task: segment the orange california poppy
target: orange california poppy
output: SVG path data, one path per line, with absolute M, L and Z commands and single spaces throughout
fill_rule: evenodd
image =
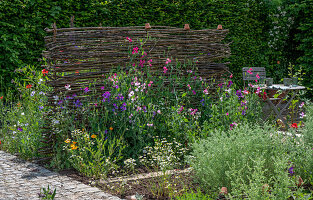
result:
M 92 137 L 90 138 L 94 138 L 98 137 L 94 134 L 90 136 Z

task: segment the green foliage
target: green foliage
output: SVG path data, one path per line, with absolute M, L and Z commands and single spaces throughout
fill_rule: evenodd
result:
M 43 200 L 54 200 L 55 198 L 56 193 L 56 189 L 53 190 L 55 191 L 50 190 L 49 184 L 47 188 L 42 188 L 39 194 L 39 198 Z
M 281 144 L 282 137 L 276 134 L 274 129 L 265 125 L 261 127 L 255 124 L 246 124 L 237 127 L 227 133 L 223 131 L 215 131 L 210 138 L 201 140 L 193 145 L 193 151 L 189 160 L 195 172 L 195 178 L 200 182 L 202 189 L 208 193 L 211 191 L 217 191 L 222 187 L 226 187 L 235 194 L 241 196 L 245 194 L 252 199 L 258 198 L 262 191 L 262 185 L 268 184 L 273 193 L 281 194 L 279 190 L 289 191 L 285 195 L 291 194 L 288 188 L 291 184 L 291 180 L 288 176 L 288 171 L 285 170 L 291 166 L 288 163 L 288 158 L 282 155 L 286 155 L 287 145 Z
M 49 89 L 44 83 L 45 78 L 41 73 L 36 71 L 33 66 L 25 66 L 24 68 L 18 69 L 15 72 L 27 77 L 29 77 L 22 82 L 15 81 L 15 85 L 19 92 L 19 95 L 8 93 L 4 96 L 0 103 L 0 122 L 1 126 L 0 133 L 0 138 L 2 142 L 2 147 L 12 153 L 17 153 L 22 157 L 26 159 L 30 159 L 39 155 L 37 150 L 42 146 L 41 139 L 41 132 L 44 125 L 43 118 L 44 112 L 48 109 L 44 106 L 48 98 L 44 95 Z
M 177 200 L 210 200 L 211 198 L 207 195 L 203 194 L 199 189 L 197 192 L 193 192 L 193 191 L 189 193 L 189 192 L 184 194 L 181 196 L 176 197 Z
M 304 118 L 304 127 L 300 128 L 298 129 L 300 130 L 293 130 L 293 135 L 296 136 L 296 133 L 298 137 L 295 137 L 294 141 L 291 143 L 290 148 L 290 153 L 292 156 L 292 161 L 295 167 L 295 175 L 299 175 L 300 176 L 305 180 L 307 180 L 312 186 L 313 184 L 313 156 L 312 158 L 313 150 L 313 137 L 312 133 L 313 129 L 313 107 L 312 103 L 307 105 L 307 110 L 306 115 Z
M 221 87 L 217 90 L 217 94 L 218 99 L 212 105 L 212 111 L 210 117 L 208 121 L 210 129 L 226 130 L 231 129 L 239 123 L 244 123 L 248 122 L 253 123 L 261 123 L 262 105 L 259 96 L 255 93 L 255 89 L 251 87 L 244 90 L 236 90 L 231 80 L 219 85 Z
M 90 134 L 87 132 L 76 129 L 71 134 L 72 141 L 69 139 L 65 140 L 66 146 L 65 144 L 63 148 L 67 149 L 69 156 L 69 160 L 73 167 L 79 172 L 87 176 L 97 178 L 106 178 L 108 173 L 110 173 L 119 168 L 117 162 L 123 158 L 122 152 L 125 147 L 123 140 L 116 138 L 108 140 L 108 137 L 104 134 Z
M 313 35 L 312 31 L 313 27 L 313 13 L 311 12 L 313 9 L 313 0 L 307 0 L 303 1 L 299 1 L 302 3 L 298 6 L 300 7 L 302 12 L 300 13 L 302 14 L 300 23 L 298 28 L 300 31 L 296 36 L 297 41 L 301 43 L 300 44 L 297 49 L 303 52 L 303 53 L 298 59 L 299 64 L 302 66 L 306 74 L 312 74 L 313 72 L 313 48 L 312 50 L 313 42 Z M 313 83 L 313 81 L 311 78 L 307 78 L 305 79 L 304 80 L 304 84 L 312 89 Z M 313 93 L 312 90 L 309 93 L 310 97 L 313 97 Z

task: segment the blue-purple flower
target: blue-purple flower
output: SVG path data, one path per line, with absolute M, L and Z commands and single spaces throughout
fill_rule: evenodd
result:
M 124 111 L 126 110 L 126 105 L 128 105 L 124 102 L 120 108 L 123 112 Z
M 289 168 L 288 171 L 290 175 L 292 175 L 296 172 L 294 172 L 294 167 L 293 166 Z
M 77 99 L 78 100 L 74 101 L 75 106 L 78 107 L 82 106 L 82 103 Z
M 119 95 L 115 98 L 118 100 L 121 100 L 121 102 L 124 98 L 122 94 L 117 94 Z
M 236 95 L 237 95 L 239 99 L 242 98 L 243 98 L 243 96 L 240 89 L 236 91 Z
M 200 102 L 202 105 L 202 106 L 206 105 L 204 104 L 204 100 L 203 98 Z

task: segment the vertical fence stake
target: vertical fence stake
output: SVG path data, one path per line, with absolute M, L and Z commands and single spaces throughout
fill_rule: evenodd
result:
M 57 34 L 56 22 L 54 22 L 53 25 L 53 30 L 54 36 L 53 37 L 53 41 L 56 42 L 56 32 Z

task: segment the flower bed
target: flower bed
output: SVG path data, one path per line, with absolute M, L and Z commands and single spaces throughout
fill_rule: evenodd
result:
M 303 115 L 307 120 L 304 127 L 292 124 L 292 135 L 301 132 L 303 139 L 295 137 L 282 138 L 282 135 L 275 135 L 277 128 L 262 121 L 262 90 L 251 87 L 239 89 L 232 81 L 232 74 L 225 82 L 215 83 L 213 79 L 209 82 L 203 80 L 193 65 L 183 64 L 171 65 L 173 58 L 167 58 L 161 71 L 153 71 L 151 62 L 145 62 L 146 50 L 136 46 L 131 46 L 131 55 L 141 58 L 138 63 L 132 61 L 127 68 L 114 71 L 86 87 L 73 91 L 70 83 L 64 84 L 64 91 L 54 96 L 54 111 L 46 105 L 47 99 L 46 93 L 52 90 L 43 83 L 49 73 L 46 69 L 39 73 L 28 66 L 16 71 L 25 74 L 28 78 L 24 84 L 16 83 L 22 97 L 16 99 L 9 95 L 1 98 L 1 117 L 0 148 L 18 154 L 27 159 L 33 159 L 44 155 L 40 150 L 43 146 L 41 131 L 46 124 L 43 116 L 48 114 L 50 127 L 55 138 L 53 158 L 48 167 L 59 169 L 74 169 L 90 181 L 125 175 L 131 175 L 139 173 L 144 169 L 149 172 L 162 171 L 164 175 L 142 180 L 98 185 L 121 196 L 133 195 L 135 191 L 141 192 L 149 199 L 157 198 L 161 199 L 173 198 L 182 199 L 194 196 L 201 198 L 217 198 L 221 187 L 228 187 L 227 197 L 248 197 L 252 199 L 272 198 L 283 199 L 308 193 L 311 188 L 313 166 L 312 153 L 312 120 L 312 105 L 308 111 L 307 116 Z M 188 166 L 193 168 L 193 175 L 183 174 L 179 176 L 165 174 L 168 170 L 183 169 Z M 304 189 L 299 185 L 300 176 L 308 186 Z M 149 186 L 142 189 L 143 184 Z M 290 109 L 295 108 L 295 102 Z M 302 110 L 304 104 L 300 103 Z M 265 192 L 264 185 L 268 188 Z M 209 91 L 215 91 L 214 95 Z

